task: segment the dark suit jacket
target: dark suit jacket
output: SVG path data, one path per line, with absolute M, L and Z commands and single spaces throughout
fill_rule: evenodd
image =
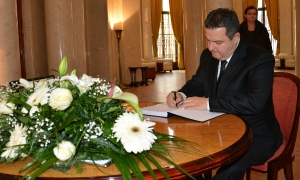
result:
M 260 136 L 270 149 L 266 151 L 266 156 L 271 156 L 274 152 L 282 143 L 282 137 L 279 125 L 275 116 L 272 98 L 272 87 L 274 76 L 274 65 L 275 61 L 273 56 L 271 53 L 264 49 L 241 40 L 230 61 L 218 85 L 218 90 L 216 90 L 218 66 L 219 60 L 212 57 L 211 52 L 207 49 L 203 50 L 200 60 L 200 65 L 196 73 L 179 91 L 184 93 L 187 97 L 198 96 L 202 97 L 204 96 L 209 98 L 209 103 L 210 111 L 221 112 L 237 115 L 245 121 L 253 129 L 254 135 L 254 139 Z M 254 164 L 261 163 L 255 160 L 254 159 Z M 257 153 L 261 153 L 258 149 Z

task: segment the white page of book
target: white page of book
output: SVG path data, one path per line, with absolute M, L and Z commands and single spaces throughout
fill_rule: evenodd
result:
M 164 117 L 168 117 L 168 113 L 169 113 L 183 117 L 194 120 L 203 122 L 214 118 L 218 116 L 225 114 L 223 113 L 215 112 L 196 110 L 186 110 L 182 108 L 171 108 L 165 103 L 161 103 L 163 104 L 159 104 L 152 106 L 145 107 L 141 108 L 142 112 L 144 115 L 159 116 Z

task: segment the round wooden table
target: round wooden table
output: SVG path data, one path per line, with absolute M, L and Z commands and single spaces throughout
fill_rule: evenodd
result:
M 177 136 L 196 143 L 202 147 L 203 146 L 202 155 L 194 155 L 180 152 L 172 151 L 172 160 L 183 168 L 192 175 L 197 175 L 208 172 L 232 161 L 238 158 L 249 148 L 252 141 L 252 130 L 239 118 L 237 116 L 226 114 L 205 122 L 197 122 L 192 120 L 188 120 L 177 116 L 162 119 L 162 122 L 156 121 L 155 131 L 169 134 Z M 122 179 L 120 174 L 114 164 L 106 168 L 100 166 L 101 172 L 94 165 L 83 165 L 84 168 L 81 174 L 76 173 L 76 169 L 74 167 L 65 173 L 62 173 L 52 169 L 50 169 L 43 173 L 38 179 L 54 179 L 58 180 L 73 179 L 79 180 L 86 179 L 105 179 L 109 180 L 118 179 Z M 12 164 L 0 163 L 0 179 L 18 179 L 22 175 L 17 172 L 30 160 L 20 160 Z M 187 177 L 176 169 L 165 162 L 160 160 L 158 160 L 172 179 L 184 179 Z M 141 168 L 144 172 L 145 179 L 153 179 L 141 164 Z M 165 179 L 163 175 L 157 170 L 155 170 L 158 179 Z

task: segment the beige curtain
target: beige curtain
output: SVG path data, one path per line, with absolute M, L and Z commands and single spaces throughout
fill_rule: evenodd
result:
M 183 50 L 183 16 L 182 5 L 182 1 L 180 0 L 169 0 L 170 10 L 170 14 L 172 27 L 173 29 L 174 35 L 178 43 L 178 66 L 180 69 L 184 69 L 185 67 L 184 68 Z
M 151 11 L 152 29 L 152 38 L 153 48 L 154 58 L 158 56 L 157 49 L 157 42 L 159 31 L 160 24 L 161 20 L 162 10 L 162 0 L 151 0 Z
M 279 23 L 278 1 L 279 0 L 265 0 L 267 14 L 270 27 L 272 35 L 273 35 L 274 39 L 278 40 L 277 41 L 277 46 L 276 53 L 277 55 L 280 51 L 280 45 L 279 47 L 280 41 Z
M 244 0 L 243 4 L 243 8 L 244 10 L 249 6 L 255 6 L 257 9 L 258 5 L 258 0 Z

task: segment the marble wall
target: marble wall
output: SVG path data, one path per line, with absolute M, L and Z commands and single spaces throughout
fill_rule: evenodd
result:
M 14 80 L 21 76 L 20 57 L 18 33 L 17 9 L 16 1 L 15 1 L 0 0 L 0 40 L 1 38 L 0 45 L 0 84 L 4 84 L 9 81 Z
M 98 76 L 102 78 L 106 78 L 107 80 L 111 81 L 111 61 L 109 56 L 110 42 L 112 39 L 110 32 L 112 31 L 108 20 L 108 11 L 107 7 L 108 7 L 107 1 L 91 0 L 85 2 L 85 35 L 86 41 L 85 53 L 87 60 L 87 70 L 85 73 L 92 76 Z
M 280 32 L 280 53 L 283 53 L 294 54 L 293 45 L 294 40 L 293 29 L 293 10 L 292 1 L 280 0 L 279 1 L 280 5 L 279 12 Z
M 299 78 L 300 76 L 300 61 L 298 57 L 300 57 L 300 35 L 299 31 L 297 34 L 298 29 L 300 32 L 300 2 L 295 0 L 292 4 L 292 9 L 294 9 L 293 14 L 293 23 L 294 25 L 292 29 L 293 29 L 293 37 L 294 35 L 293 47 L 292 45 L 296 59 L 295 63 L 295 73 Z
M 35 77 L 43 77 L 49 75 L 48 69 L 46 49 L 46 41 L 45 22 L 44 5 L 44 1 L 36 0 L 22 0 L 23 3 L 22 6 L 23 11 L 28 13 L 23 13 L 23 27 L 24 41 L 24 45 L 25 51 L 24 49 L 26 72 L 26 77 L 30 78 Z M 20 77 L 16 77 L 17 80 Z
M 201 7 L 205 7 L 203 3 L 203 1 L 193 0 L 188 1 L 190 2 L 184 1 L 183 2 L 183 11 L 185 12 L 184 19 L 184 38 L 185 36 L 184 45 L 184 62 L 186 73 L 186 80 L 189 80 L 195 73 L 200 63 L 200 56 L 202 51 L 206 46 L 205 41 L 203 41 L 204 37 L 204 24 L 203 22 L 205 14 L 205 8 L 198 8 Z
M 141 26 L 142 28 L 141 21 L 142 23 L 141 16 L 141 0 L 122 0 L 123 16 L 123 28 L 122 51 L 123 68 L 124 80 L 125 83 L 128 84 L 130 83 L 130 72 L 128 68 L 128 67 L 133 66 L 141 66 L 142 50 L 142 35 Z

